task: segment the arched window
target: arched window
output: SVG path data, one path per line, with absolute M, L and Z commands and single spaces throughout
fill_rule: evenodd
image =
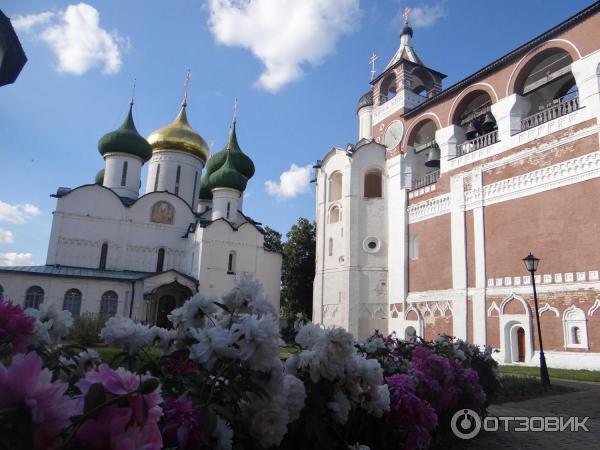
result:
M 333 255 L 333 239 L 331 238 L 329 238 L 329 244 L 328 255 L 331 256 Z
M 587 323 L 585 313 L 580 309 L 573 305 L 566 310 L 565 311 L 563 317 L 563 322 L 565 342 L 565 347 L 578 348 L 588 348 Z
M 394 73 L 388 74 L 388 76 L 384 78 L 380 85 L 380 93 L 379 104 L 382 104 L 390 100 L 396 96 L 397 90 L 396 77 Z
M 417 334 L 416 330 L 413 326 L 409 326 L 405 328 L 405 340 L 415 340 L 417 336 Z
M 116 315 L 118 306 L 118 295 L 113 291 L 107 291 L 101 296 L 100 310 L 99 312 L 101 316 L 106 317 L 113 317 Z
M 178 165 L 177 167 L 176 174 L 175 187 L 174 191 L 175 195 L 178 195 L 179 194 L 179 190 L 181 173 L 181 166 Z
M 33 286 L 28 288 L 26 292 L 25 299 L 25 303 L 24 305 L 25 309 L 29 308 L 33 308 L 38 309 L 40 304 L 44 301 L 44 291 L 41 287 L 37 286 Z
M 236 254 L 234 251 L 230 251 L 228 255 L 228 266 L 227 273 L 230 274 L 234 274 L 235 272 Z
M 330 177 L 329 188 L 329 202 L 333 201 L 340 200 L 342 196 L 342 185 L 343 177 L 341 172 L 338 171 L 333 173 Z
M 434 80 L 432 76 L 428 71 L 421 67 L 415 67 L 412 71 L 410 75 L 411 81 L 411 89 L 414 93 L 424 97 L 431 97 L 436 93 L 434 85 Z
M 160 248 L 158 251 L 157 258 L 156 272 L 162 272 L 164 268 L 165 250 L 164 248 Z
M 329 223 L 336 223 L 341 221 L 341 210 L 339 206 L 335 205 L 330 209 L 329 216 Z
M 4 297 L 4 290 L 2 285 L 0 285 L 0 299 L 1 301 Z
M 578 89 L 571 69 L 572 57 L 566 50 L 559 48 L 550 48 L 540 52 L 526 64 L 516 77 L 515 86 L 516 93 L 524 97 L 529 104 L 528 119 L 522 122 L 522 129 L 527 129 L 571 112 L 579 108 L 578 97 Z
M 439 170 L 440 164 L 440 150 L 435 140 L 437 127 L 434 121 L 430 119 L 425 119 L 414 127 L 408 136 L 407 143 L 410 152 L 410 168 L 412 175 L 413 187 L 417 187 L 419 180 L 429 173 Z
M 73 317 L 77 317 L 80 315 L 81 307 L 82 296 L 81 292 L 77 289 L 70 289 L 65 293 L 63 305 L 63 310 L 67 310 L 71 313 Z
M 453 115 L 453 124 L 461 127 L 465 136 L 458 136 L 457 156 L 461 156 L 484 147 L 488 146 L 497 142 L 497 125 L 496 120 L 491 111 L 492 100 L 490 96 L 486 91 L 480 90 L 476 90 L 466 95 L 459 103 Z
M 382 198 L 382 175 L 381 170 L 377 169 L 373 169 L 366 172 L 364 178 L 364 198 Z
M 108 246 L 108 242 L 107 244 L 106 242 L 102 244 L 100 257 L 99 268 L 101 270 L 105 270 L 106 268 L 107 258 Z
M 128 162 L 126 161 L 123 162 L 122 173 L 121 182 L 121 186 L 126 186 L 127 173 L 128 167 Z

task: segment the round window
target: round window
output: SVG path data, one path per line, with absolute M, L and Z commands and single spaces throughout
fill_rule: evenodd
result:
M 364 240 L 363 245 L 363 250 L 369 253 L 375 253 L 379 251 L 381 246 L 381 243 L 379 239 L 375 237 L 368 237 Z

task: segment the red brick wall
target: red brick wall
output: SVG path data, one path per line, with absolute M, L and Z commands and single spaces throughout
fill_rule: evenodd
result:
M 429 290 L 448 289 L 452 287 L 451 255 L 450 226 L 450 213 L 412 224 L 408 226 L 409 238 L 414 235 L 418 236 L 419 256 L 416 260 L 409 259 L 409 292 L 415 292 Z

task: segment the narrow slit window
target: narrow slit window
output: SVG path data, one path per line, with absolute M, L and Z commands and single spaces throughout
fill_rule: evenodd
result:
M 234 253 L 233 251 L 228 254 L 228 264 L 227 273 L 230 274 L 234 274 L 235 272 L 235 251 Z
M 176 173 L 175 188 L 174 192 L 176 196 L 177 195 L 179 194 L 180 179 L 181 173 L 181 166 L 178 166 L 177 169 Z
M 154 191 L 157 191 L 158 187 L 160 172 L 160 164 L 157 165 L 157 166 L 155 178 L 154 187 Z
M 333 239 L 331 238 L 329 238 L 329 249 L 328 253 L 330 257 L 331 256 L 333 255 Z
M 123 162 L 122 173 L 121 182 L 121 186 L 126 186 L 127 176 L 128 166 L 128 162 L 126 161 Z
M 230 217 L 230 202 L 227 203 L 226 218 L 229 219 Z
M 198 177 L 198 172 L 195 173 L 194 181 L 192 197 L 192 201 L 191 204 L 193 205 L 196 198 L 197 181 Z
M 165 250 L 164 248 L 160 248 L 158 251 L 157 260 L 156 272 L 162 272 L 164 268 Z
M 103 243 L 101 249 L 100 259 L 99 268 L 100 270 L 104 270 L 106 269 L 107 257 L 108 247 L 108 243 Z

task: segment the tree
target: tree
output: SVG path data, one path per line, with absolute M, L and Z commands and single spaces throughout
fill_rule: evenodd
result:
M 287 240 L 283 245 L 283 257 L 281 298 L 282 316 L 289 316 L 298 313 L 305 313 L 312 319 L 313 284 L 315 273 L 316 224 L 305 218 L 299 218 L 286 235 Z
M 265 225 L 264 230 L 264 247 L 269 250 L 281 253 L 283 253 L 282 237 L 281 233 Z

